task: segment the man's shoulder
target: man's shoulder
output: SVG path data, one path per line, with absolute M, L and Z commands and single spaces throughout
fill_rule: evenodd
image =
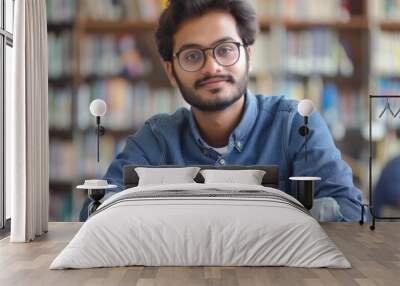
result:
M 258 103 L 259 108 L 261 111 L 272 112 L 292 112 L 297 110 L 298 101 L 296 100 L 288 99 L 283 96 L 266 95 L 260 94 L 256 94 L 255 96 Z
M 187 122 L 190 114 L 190 112 L 187 108 L 181 107 L 176 110 L 174 114 L 169 114 L 163 113 L 154 115 L 146 121 L 146 125 L 147 124 L 153 129 L 175 129 L 181 126 Z

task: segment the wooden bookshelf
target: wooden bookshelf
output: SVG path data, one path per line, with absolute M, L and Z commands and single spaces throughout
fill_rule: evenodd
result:
M 47 24 L 47 30 L 50 31 L 60 31 L 68 29 L 72 29 L 74 25 L 74 23 L 70 22 L 65 22 L 55 23 L 50 22 L 48 23 Z
M 59 87 L 65 86 L 67 85 L 72 86 L 73 82 L 73 80 L 71 76 L 62 76 L 60 77 L 54 78 L 50 78 L 48 79 L 48 83 L 50 86 Z
M 130 135 L 134 134 L 139 128 L 140 127 L 134 127 L 127 129 L 114 129 L 105 127 L 105 133 L 106 135 L 110 135 L 114 138 L 119 139 L 123 139 Z M 79 130 L 81 132 L 85 134 L 91 133 L 96 134 L 95 127 L 91 127 L 93 128 L 87 128 Z
M 157 21 L 138 20 L 134 21 L 112 21 L 90 20 L 82 20 L 77 23 L 77 28 L 87 33 L 114 33 L 137 32 L 151 32 L 156 30 L 158 24 Z M 260 30 L 268 30 L 274 22 L 272 19 L 263 17 L 259 20 Z
M 49 79 L 49 87 L 61 87 L 70 86 L 73 90 L 72 108 L 74 113 L 77 109 L 78 99 L 78 90 L 82 84 L 91 85 L 98 81 L 111 80 L 115 78 L 122 78 L 133 85 L 142 81 L 148 82 L 150 89 L 163 88 L 169 88 L 170 84 L 165 74 L 154 43 L 153 34 L 157 26 L 157 20 L 130 20 L 123 19 L 114 21 L 104 20 L 93 20 L 87 19 L 79 6 L 84 0 L 78 1 L 76 19 L 67 23 L 48 23 L 48 32 L 58 34 L 69 30 L 73 36 L 73 72 L 69 77 L 65 76 Z M 320 77 L 323 84 L 332 83 L 338 87 L 340 96 L 344 94 L 343 90 L 350 90 L 361 97 L 368 94 L 374 79 L 371 65 L 372 52 L 370 43 L 375 29 L 385 31 L 400 31 L 400 20 L 392 21 L 375 21 L 369 17 L 368 0 L 349 0 L 351 7 L 349 21 L 319 21 L 287 20 L 278 13 L 271 16 L 261 16 L 259 20 L 260 34 L 274 34 L 268 45 L 278 47 L 278 56 L 273 56 L 272 60 L 287 58 L 285 42 L 287 34 L 307 32 L 317 30 L 333 31 L 338 34 L 338 41 L 343 45 L 354 68 L 353 74 L 349 77 L 338 73 L 333 75 L 315 74 L 293 74 L 287 71 L 281 62 L 276 69 L 275 67 L 250 76 L 251 82 L 260 83 L 261 87 L 266 83 L 273 94 L 283 94 L 279 81 L 286 85 L 288 80 L 298 81 L 306 87 L 311 78 L 316 76 Z M 125 35 L 130 35 L 135 38 L 139 49 L 145 52 L 147 57 L 154 67 L 149 75 L 134 77 L 126 76 L 122 74 L 102 75 L 82 75 L 80 70 L 81 58 L 81 42 L 87 37 L 101 37 L 102 35 L 119 37 Z M 337 142 L 346 160 L 351 163 L 356 175 L 361 176 L 362 174 L 360 165 L 364 163 L 360 154 L 361 148 L 355 148 L 354 141 L 361 147 L 366 141 L 362 136 L 359 128 L 350 127 L 345 138 Z M 76 120 L 76 113 L 72 115 L 72 131 L 50 130 L 50 138 L 61 139 L 75 143 L 78 137 L 83 137 L 88 133 L 92 132 L 92 129 L 79 129 Z M 137 128 L 132 129 L 111 130 L 106 127 L 106 133 L 119 140 L 133 133 Z M 266 53 L 261 53 L 261 60 L 266 60 L 265 65 L 270 65 L 271 61 L 266 61 L 267 55 L 272 52 L 268 49 Z M 400 73 L 389 76 L 395 80 L 400 79 Z M 277 2 L 281 0 L 264 0 Z
M 270 18 L 268 17 L 263 17 L 259 19 L 259 26 L 261 31 L 265 31 L 270 29 L 272 24 L 275 22 Z
M 155 21 L 138 20 L 132 21 L 134 20 L 124 21 L 112 21 L 90 20 L 79 20 L 76 27 L 86 33 L 115 33 L 138 32 L 150 32 L 155 30 L 157 26 L 157 22 Z
M 364 16 L 354 16 L 348 21 L 310 21 L 296 21 L 286 20 L 283 22 L 285 27 L 292 30 L 301 29 L 307 29 L 319 27 L 326 28 L 338 29 L 343 30 L 364 30 L 368 29 L 368 19 Z
M 69 192 L 75 188 L 74 184 L 70 181 L 56 180 L 52 180 L 49 185 L 51 190 L 54 190 L 54 192 L 61 192 L 67 191 Z
M 392 31 L 400 31 L 400 21 L 382 21 L 379 23 L 379 27 L 383 30 Z
M 72 128 L 70 129 L 59 129 L 51 127 L 50 126 L 49 133 L 50 139 L 55 139 L 72 140 L 73 138 L 73 132 Z
M 283 25 L 286 29 L 295 30 L 307 29 L 319 27 L 323 28 L 327 28 L 345 30 L 367 30 L 369 25 L 368 20 L 365 16 L 354 16 L 348 21 L 313 21 L 291 20 L 273 20 L 269 18 L 263 18 L 259 19 L 260 29 L 261 31 L 270 29 L 272 25 Z M 400 22 L 396 23 L 400 25 Z

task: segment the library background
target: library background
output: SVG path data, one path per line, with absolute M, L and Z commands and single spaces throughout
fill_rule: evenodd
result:
M 86 193 L 74 189 L 86 179 L 103 176 L 111 161 L 123 147 L 127 136 L 135 132 L 147 118 L 156 113 L 173 113 L 177 108 L 185 105 L 178 91 L 171 87 L 165 75 L 154 43 L 153 32 L 166 0 L 47 0 L 49 59 L 50 172 L 50 220 L 55 221 L 76 221 Z M 251 75 L 250 87 L 254 92 L 269 95 L 282 95 L 292 99 L 311 98 L 328 124 L 345 161 L 352 167 L 355 185 L 363 191 L 368 201 L 368 164 L 369 160 L 368 119 L 369 94 L 400 94 L 400 1 L 390 0 L 251 0 L 259 16 L 260 33 L 254 47 L 254 64 Z M 379 99 L 373 105 L 373 142 L 374 146 L 373 177 L 374 183 L 385 164 L 399 152 L 400 142 L 397 137 L 400 119 L 389 115 L 378 116 L 388 101 Z M 108 112 L 103 122 L 107 133 L 101 140 L 101 161 L 98 169 L 96 159 L 94 119 L 89 112 L 89 103 L 96 98 L 102 98 L 108 103 Z M 400 107 L 400 100 L 391 99 L 391 108 L 396 112 Z M 395 212 L 399 210 L 389 208 L 387 212 Z

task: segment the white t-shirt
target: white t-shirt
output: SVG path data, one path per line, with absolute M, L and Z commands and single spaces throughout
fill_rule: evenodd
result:
M 223 146 L 225 147 L 215 148 L 213 147 L 218 153 L 223 154 L 228 152 L 228 146 Z

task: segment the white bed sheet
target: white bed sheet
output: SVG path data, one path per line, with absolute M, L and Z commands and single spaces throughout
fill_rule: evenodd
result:
M 232 184 L 198 184 L 195 183 L 159 186 L 145 186 L 128 189 L 109 198 L 99 208 L 99 212 L 88 219 L 72 240 L 50 265 L 50 269 L 108 267 L 135 265 L 156 266 L 277 266 L 351 268 L 350 263 L 327 235 L 316 220 L 308 214 L 291 205 L 277 201 L 258 198 L 212 197 L 187 197 L 136 199 L 118 201 L 138 192 L 176 190 L 206 192 L 212 190 L 222 191 L 259 190 L 280 196 L 299 204 L 294 198 L 278 190 L 261 186 Z

